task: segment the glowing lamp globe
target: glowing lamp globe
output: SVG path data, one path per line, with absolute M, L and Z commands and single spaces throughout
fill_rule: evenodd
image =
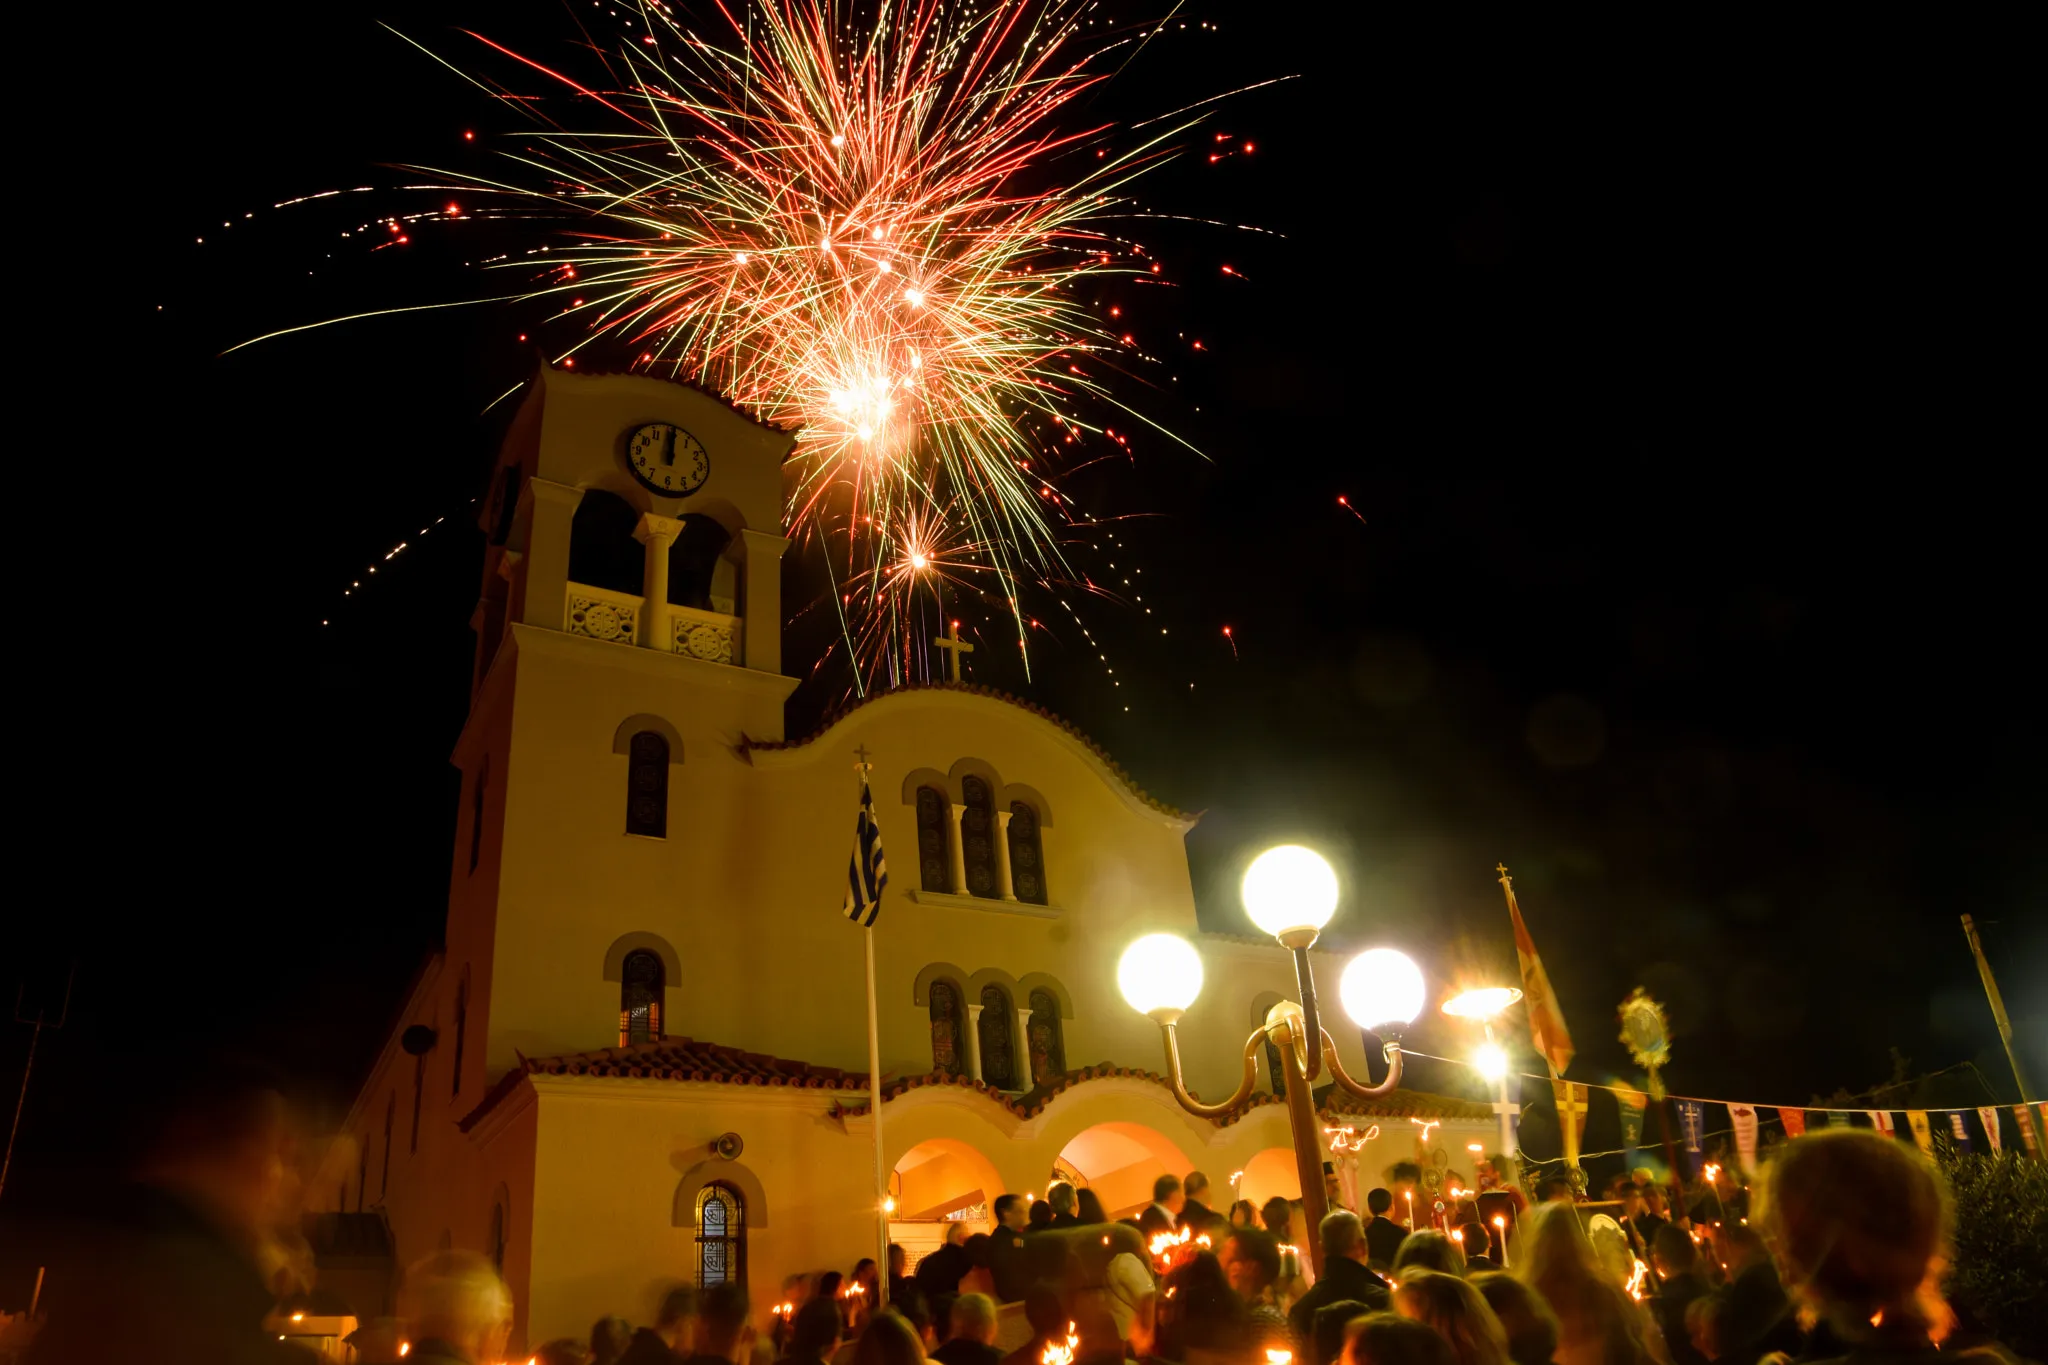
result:
M 1474 1053 L 1473 1063 L 1485 1080 L 1496 1083 L 1506 1078 L 1509 1062 L 1506 1052 L 1499 1045 L 1489 1042 L 1480 1046 Z
M 1360 1028 L 1393 1033 L 1413 1021 L 1424 1007 L 1425 983 L 1419 968 L 1405 955 L 1393 949 L 1377 948 L 1359 954 L 1345 968 L 1339 983 L 1340 999 L 1347 1014 Z
M 1117 975 L 1119 989 L 1131 1007 L 1141 1013 L 1154 1016 L 1163 1011 L 1177 1017 L 1193 1003 L 1203 986 L 1203 965 L 1193 946 L 1168 933 L 1146 935 L 1131 944 L 1120 959 Z
M 1297 933 L 1314 936 L 1328 924 L 1338 901 L 1338 880 L 1327 862 L 1311 849 L 1296 845 L 1286 845 L 1267 850 L 1251 864 L 1242 882 L 1242 898 L 1249 917 L 1261 930 L 1278 938 Z

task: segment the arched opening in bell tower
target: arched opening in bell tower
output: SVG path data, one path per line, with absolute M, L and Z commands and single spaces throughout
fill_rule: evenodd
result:
M 585 490 L 571 521 L 569 578 L 572 582 L 625 594 L 640 595 L 644 590 L 645 548 L 633 535 L 640 514 L 623 498 L 601 490 Z

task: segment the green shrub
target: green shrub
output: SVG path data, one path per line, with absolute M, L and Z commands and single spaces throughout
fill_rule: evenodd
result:
M 1945 1289 L 1966 1327 L 1980 1328 L 2026 1359 L 2048 1360 L 2048 1163 L 2012 1152 L 1991 1156 L 1963 1156 L 1944 1151 L 1940 1162 L 1953 1192 L 1955 1217 L 1953 1261 Z

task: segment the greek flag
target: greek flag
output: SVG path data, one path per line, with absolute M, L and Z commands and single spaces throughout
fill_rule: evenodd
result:
M 872 928 L 878 915 L 882 894 L 887 884 L 886 862 L 878 826 L 874 817 L 872 795 L 863 777 L 863 789 L 856 827 L 855 841 L 849 864 L 849 881 L 843 912 L 848 919 Z

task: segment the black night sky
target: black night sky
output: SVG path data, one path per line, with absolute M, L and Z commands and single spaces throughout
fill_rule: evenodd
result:
M 1613 1008 L 1638 983 L 1668 1002 L 1676 1032 L 1673 1090 L 1775 1105 L 1886 1082 L 1897 1047 L 1916 1075 L 1973 1062 L 1999 1100 L 2016 1096 L 1957 917 L 1977 915 L 2037 1086 L 2048 1074 L 2048 917 L 2041 913 L 2040 555 L 2023 417 L 2021 262 L 2031 259 L 2015 87 L 1925 34 L 1501 31 L 1474 19 L 1429 29 L 1200 0 L 1087 111 L 1125 121 L 1279 75 L 1300 78 L 1232 99 L 1141 192 L 1147 208 L 1266 229 L 1143 228 L 1176 284 L 1121 299 L 1154 354 L 1158 410 L 1207 460 L 1152 437 L 1072 485 L 1091 512 L 1138 515 L 1077 561 L 1110 587 L 1139 565 L 1146 606 L 1087 608 L 1120 687 L 1070 626 L 1041 649 L 1034 677 L 986 647 L 974 675 L 1069 717 L 1161 798 L 1208 813 L 1189 843 L 1204 924 L 1243 930 L 1235 880 L 1249 854 L 1282 837 L 1324 848 L 1346 879 L 1338 938 L 1401 945 L 1436 975 L 1513 969 L 1495 862 L 1507 862 L 1592 1080 L 1625 1068 Z M 58 135 L 25 282 L 77 356 L 16 371 L 26 403 L 49 381 L 80 416 L 16 449 L 47 473 L 16 515 L 80 576 L 58 596 L 16 589 L 45 701 L 28 743 L 57 775 L 24 804 L 4 982 L 54 1011 L 76 962 L 69 1022 L 42 1036 L 0 1227 L 60 1206 L 118 1147 L 121 1090 L 165 1083 L 223 1046 L 278 1058 L 337 1116 L 442 920 L 481 538 L 469 521 L 504 411 L 478 412 L 526 371 L 522 317 L 492 306 L 345 325 L 218 358 L 235 340 L 324 317 L 485 292 L 456 231 L 364 260 L 332 230 L 425 202 L 397 191 L 293 217 L 268 205 L 333 186 L 408 184 L 399 162 L 473 167 L 524 124 L 384 29 L 380 19 L 463 63 L 487 57 L 458 27 L 574 61 L 575 5 L 342 5 L 165 10 L 124 40 L 126 70 L 72 89 L 106 128 Z M 34 1251 L 0 1231 L 0 1308 L 25 1302 Z M 100 494 L 47 480 L 109 456 L 131 471 Z M 31 1030 L 0 1036 L 0 1078 L 11 1110 Z M 415 543 L 357 600 L 339 590 L 399 540 Z M 1945 1075 L 1933 1104 L 1990 1103 L 1968 1072 Z M 836 696 L 807 683 L 789 727 L 804 733 Z M 816 596 L 813 561 L 796 567 L 786 601 Z M 1213 132 L 1258 151 L 1208 164 Z

